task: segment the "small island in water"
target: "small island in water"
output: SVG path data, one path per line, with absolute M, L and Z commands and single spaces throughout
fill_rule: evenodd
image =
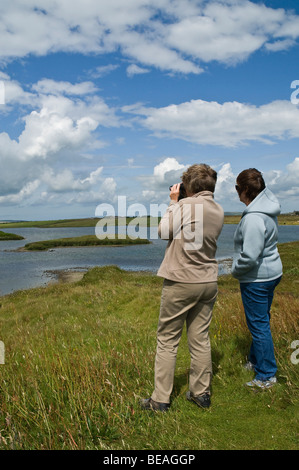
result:
M 64 238 L 34 242 L 29 243 L 22 247 L 16 251 L 41 251 L 55 248 L 68 247 L 75 247 L 98 246 L 120 246 L 142 244 L 150 244 L 151 242 L 147 239 L 141 239 L 139 238 L 133 239 L 127 236 L 126 238 L 119 238 L 116 236 L 112 238 L 99 239 L 96 235 L 88 235 L 84 236 L 68 238 Z
M 0 241 L 17 240 L 22 240 L 25 238 L 21 236 L 16 234 L 0 231 Z

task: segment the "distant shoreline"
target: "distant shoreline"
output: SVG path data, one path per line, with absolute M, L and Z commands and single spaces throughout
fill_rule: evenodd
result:
M 95 227 L 99 221 L 105 219 L 95 218 L 83 218 L 81 219 L 66 219 L 52 220 L 38 221 L 0 222 L 0 229 L 17 228 L 31 228 L 29 227 L 46 228 L 83 227 Z M 161 218 L 147 216 L 149 217 L 127 217 L 125 225 L 127 225 L 133 221 L 142 227 L 157 226 Z M 295 213 L 280 214 L 278 217 L 278 221 L 279 225 L 292 225 L 299 226 L 299 213 L 293 212 Z M 224 216 L 224 224 L 238 224 L 242 214 L 229 214 Z M 115 225 L 118 226 L 119 219 L 123 224 L 123 218 L 115 217 Z M 107 217 L 107 222 L 112 219 Z

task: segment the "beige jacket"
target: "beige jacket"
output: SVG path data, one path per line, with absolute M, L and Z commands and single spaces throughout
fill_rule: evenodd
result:
M 166 279 L 178 282 L 193 283 L 217 282 L 218 266 L 215 256 L 217 247 L 217 241 L 222 229 L 224 218 L 224 213 L 222 207 L 214 201 L 213 193 L 209 191 L 202 191 L 190 197 L 185 198 L 176 203 L 171 201 L 167 210 L 160 222 L 158 231 L 160 238 L 169 240 L 162 263 L 158 271 L 157 275 Z

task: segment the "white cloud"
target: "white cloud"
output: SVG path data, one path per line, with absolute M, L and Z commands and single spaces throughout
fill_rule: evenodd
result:
M 100 78 L 104 76 L 109 74 L 115 70 L 120 66 L 118 65 L 113 64 L 109 64 L 107 65 L 95 67 L 97 68 L 89 73 L 94 78 Z
M 221 201 L 224 201 L 228 199 L 232 201 L 235 200 L 236 202 L 238 201 L 235 188 L 236 175 L 233 174 L 232 168 L 230 163 L 225 163 L 219 168 L 221 169 L 215 168 L 217 172 L 217 181 L 215 189 L 215 198 Z
M 98 140 L 94 141 L 93 133 L 99 126 L 112 127 L 118 127 L 120 123 L 114 109 L 109 107 L 102 98 L 95 94 L 96 89 L 91 82 L 72 84 L 68 82 L 57 82 L 45 79 L 38 82 L 32 86 L 32 93 L 26 93 L 18 82 L 6 79 L 5 83 L 7 92 L 7 103 L 16 105 L 25 104 L 27 108 L 33 108 L 33 110 L 22 118 L 25 126 L 17 141 L 11 140 L 9 136 L 1 134 L 4 144 L 0 150 L 0 160 L 12 147 L 16 160 L 41 159 L 46 159 L 52 155 L 57 154 L 64 149 L 80 149 L 84 146 L 92 148 L 93 146 L 99 148 L 101 144 Z
M 184 18 L 179 21 L 168 26 L 167 30 L 168 32 L 167 40 L 170 45 L 182 51 L 206 62 L 213 60 L 224 62 L 234 62 L 245 59 L 252 53 L 262 47 L 267 39 L 267 35 L 273 33 L 280 23 L 284 14 L 283 10 L 272 10 L 263 6 L 244 1 L 225 4 L 225 2 L 207 2 L 198 15 Z
M 162 70 L 185 73 L 199 73 L 203 71 L 200 62 L 218 61 L 228 63 L 233 63 L 244 60 L 251 54 L 265 46 L 272 51 L 288 48 L 299 36 L 299 20 L 298 16 L 281 8 L 275 9 L 247 0 L 212 0 L 208 2 L 188 0 L 181 1 L 173 0 L 89 0 L 85 2 L 78 0 L 63 0 L 56 2 L 49 0 L 14 0 L 0 3 L 0 59 L 3 61 L 34 54 L 39 56 L 59 51 L 102 54 L 118 51 L 143 65 L 157 67 Z M 111 71 L 111 67 L 98 69 L 99 74 Z
M 192 100 L 178 105 L 171 105 L 161 108 L 149 108 L 139 105 L 124 108 L 124 111 L 143 116 L 140 120 L 143 126 L 151 130 L 158 137 L 165 137 L 178 138 L 199 144 L 204 144 L 228 147 L 234 147 L 256 141 L 268 144 L 274 143 L 278 139 L 299 138 L 299 108 L 295 106 L 289 101 L 276 101 L 261 106 L 257 106 L 235 102 L 227 102 L 222 104 L 215 102 L 209 102 L 201 100 Z
M 75 178 L 73 172 L 68 168 L 56 173 L 49 166 L 41 176 L 41 184 L 45 184 L 47 188 L 47 198 L 51 193 L 52 197 L 52 201 L 60 199 L 64 192 L 63 202 L 67 204 L 82 203 L 92 203 L 103 200 L 112 200 L 115 198 L 116 184 L 114 178 L 104 178 L 102 175 L 103 167 L 99 167 L 84 178 Z
M 17 193 L 11 194 L 4 196 L 0 196 L 0 203 L 3 204 L 13 204 L 13 205 L 17 204 L 21 204 L 25 201 L 29 202 L 28 201 L 28 200 L 35 192 L 39 187 L 40 185 L 40 181 L 38 180 L 34 180 L 25 184 L 23 188 L 18 191 Z
M 138 178 L 142 183 L 143 190 L 142 193 L 143 198 L 148 202 L 149 200 L 152 202 L 165 202 L 169 194 L 169 186 L 173 184 L 181 182 L 181 176 L 183 172 L 187 167 L 186 165 L 180 164 L 176 158 L 172 157 L 167 157 L 158 164 L 153 168 L 153 174 L 140 176 Z
M 60 206 L 74 204 L 97 204 L 102 201 L 108 201 L 112 202 L 115 201 L 117 184 L 114 178 L 103 178 L 102 173 L 103 168 L 99 167 L 84 178 L 75 178 L 72 170 L 66 168 L 56 173 L 52 168 L 48 167 L 41 168 L 37 178 L 27 182 L 23 182 L 23 186 L 17 191 L 0 196 L 0 203 L 7 206 L 12 205 L 28 205 L 32 204 L 37 205 L 41 203 L 46 204 L 59 204 Z M 31 177 L 27 175 L 28 180 Z M 19 187 L 22 182 L 19 181 Z
M 132 77 L 137 74 L 144 74 L 149 72 L 149 70 L 141 67 L 135 64 L 132 64 L 127 67 L 127 75 L 130 77 Z
M 180 164 L 177 158 L 173 157 L 168 157 L 155 166 L 151 175 L 144 175 L 140 177 L 143 186 L 142 197 L 148 203 L 154 203 L 162 204 L 169 203 L 169 186 L 175 183 L 181 182 L 181 177 L 183 173 L 190 165 L 188 164 Z M 223 163 L 214 168 L 217 172 L 217 181 L 215 191 L 215 200 L 221 204 L 227 203 L 229 201 L 232 208 L 236 211 L 236 207 L 240 210 L 238 197 L 235 188 L 236 175 L 234 173 L 230 163 Z
M 101 174 L 104 167 L 99 167 L 99 168 L 91 172 L 90 175 L 85 178 L 81 179 L 79 178 L 75 179 L 73 173 L 70 169 L 65 169 L 60 172 L 55 174 L 53 168 L 47 168 L 41 178 L 42 181 L 47 184 L 48 187 L 56 192 L 79 191 L 89 190 L 93 186 L 98 183 L 102 180 Z
M 294 39 L 298 38 L 299 32 L 299 19 L 298 15 L 294 15 L 290 13 L 283 15 L 283 21 L 281 21 L 280 27 L 275 31 L 274 36 L 274 37 L 278 38 L 287 37 Z
M 280 201 L 282 208 L 282 212 L 294 210 L 299 210 L 298 206 L 299 194 L 299 187 L 298 183 L 299 177 L 299 159 L 298 157 L 286 166 L 285 170 L 277 170 L 275 169 L 263 172 L 261 168 L 257 168 L 262 172 L 267 187 L 269 187 Z M 229 201 L 231 202 L 232 207 L 236 207 L 236 204 L 239 200 L 235 188 L 235 184 L 238 173 L 234 173 L 230 163 L 224 163 L 217 169 L 218 173 L 215 194 L 215 199 L 222 203 Z M 239 210 L 242 210 L 243 206 L 239 206 Z
M 49 79 L 42 79 L 32 86 L 32 90 L 40 94 L 53 95 L 75 95 L 82 96 L 88 94 L 92 94 L 98 90 L 92 82 L 84 82 L 72 84 L 73 83 L 62 81 L 56 81 Z
M 27 105 L 32 106 L 36 105 L 36 95 L 23 89 L 19 83 L 15 80 L 13 80 L 6 74 L 0 71 L 0 78 L 4 93 L 4 100 L 0 107 L 0 112 L 9 112 L 13 105 Z
M 176 182 L 180 182 L 182 173 L 190 166 L 180 164 L 177 159 L 167 157 L 152 169 L 154 174 L 144 175 L 140 178 L 143 186 L 142 197 L 148 203 L 165 203 L 169 202 L 169 185 Z M 273 170 L 263 172 L 262 167 L 258 168 L 263 174 L 266 184 L 274 193 L 278 198 L 281 204 L 283 212 L 294 210 L 299 210 L 298 206 L 299 190 L 298 182 L 299 178 L 299 158 L 296 158 L 286 166 L 285 170 Z M 224 210 L 235 211 L 240 211 L 244 210 L 244 206 L 239 200 L 235 187 L 238 172 L 234 171 L 232 164 L 228 162 L 225 162 L 213 167 L 217 172 L 217 181 L 215 189 L 215 200 L 226 208 Z M 245 165 L 243 169 L 247 168 Z
M 185 165 L 181 164 L 174 158 L 169 157 L 154 167 L 153 175 L 157 182 L 162 183 L 169 180 L 169 173 L 177 172 L 178 171 L 182 171 L 185 167 Z
M 299 210 L 298 206 L 299 194 L 299 187 L 298 183 L 299 179 L 299 158 L 297 157 L 291 163 L 286 166 L 286 171 L 278 170 L 272 170 L 264 174 L 265 178 L 268 182 L 269 186 L 275 193 L 278 197 L 285 201 L 291 202 L 298 207 L 293 207 L 293 210 Z
M 89 190 L 77 191 L 70 194 L 66 199 L 66 203 L 70 205 L 73 204 L 86 204 L 89 206 L 94 205 L 96 211 L 96 205 L 102 202 L 112 204 L 116 202 L 116 194 L 117 184 L 113 177 L 109 177 L 102 180 L 101 183 Z
M 107 186 L 107 179 L 102 177 L 102 168 L 97 165 L 87 173 L 81 167 L 80 163 L 88 155 L 91 161 L 89 165 L 92 166 L 92 153 L 104 146 L 105 142 L 100 140 L 95 132 L 100 126 L 111 127 L 121 125 L 114 109 L 110 108 L 96 93 L 96 89 L 91 82 L 85 82 L 72 84 L 68 82 L 57 82 L 45 79 L 33 85 L 30 93 L 25 91 L 18 82 L 10 80 L 9 76 L 1 73 L 1 77 L 5 82 L 9 91 L 7 113 L 12 103 L 17 111 L 22 108 L 24 127 L 17 139 L 13 139 L 5 132 L 0 132 L 0 162 L 1 166 L 0 181 L 0 201 L 4 204 L 19 204 L 31 201 L 48 200 L 55 200 L 55 194 L 68 193 L 75 193 L 78 200 L 95 200 L 102 193 L 112 194 L 115 189 L 115 181 L 111 179 L 108 191 Z M 72 163 L 78 176 L 74 176 Z
M 175 72 L 200 74 L 203 71 L 200 67 L 189 60 L 185 59 L 180 56 L 180 53 L 166 46 L 160 36 L 158 30 L 148 38 L 136 32 L 129 31 L 121 34 L 120 42 L 121 39 L 122 49 L 124 54 L 137 60 L 141 63 L 150 66 L 156 67 L 162 70 L 170 70 Z
M 272 43 L 267 43 L 265 46 L 266 49 L 272 52 L 278 52 L 276 51 L 286 50 L 294 46 L 295 42 L 293 39 L 285 39 L 283 40 L 279 40 Z
M 68 149 L 80 149 L 90 136 L 91 132 L 97 128 L 97 122 L 88 116 L 85 116 L 75 121 L 70 116 L 62 116 L 55 112 L 49 113 L 43 108 L 40 112 L 33 111 L 30 115 L 26 116 L 25 120 L 26 124 L 25 129 L 19 138 L 19 144 L 22 150 L 19 157 L 27 160 L 35 158 L 40 158 L 45 159 L 54 154 L 58 154 L 61 150 Z

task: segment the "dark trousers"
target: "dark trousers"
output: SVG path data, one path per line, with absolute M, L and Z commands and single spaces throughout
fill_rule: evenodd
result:
M 260 282 L 240 283 L 240 289 L 248 327 L 252 337 L 252 342 L 250 352 L 248 359 L 254 366 L 257 380 L 266 380 L 276 375 L 277 367 L 274 353 L 274 349 L 270 325 L 270 311 L 275 288 L 279 284 L 281 277 L 277 278 L 277 279 L 265 282 Z

